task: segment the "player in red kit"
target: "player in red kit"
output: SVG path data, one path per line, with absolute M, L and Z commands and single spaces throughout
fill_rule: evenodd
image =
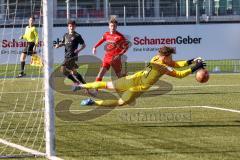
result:
M 96 81 L 101 81 L 106 72 L 109 70 L 110 66 L 112 66 L 118 78 L 119 78 L 126 75 L 124 74 L 122 74 L 122 67 L 121 56 L 127 51 L 128 47 L 128 42 L 122 34 L 117 31 L 117 21 L 115 18 L 111 18 L 109 22 L 109 32 L 104 33 L 104 34 L 101 40 L 94 46 L 93 51 L 94 56 L 96 53 L 96 48 L 106 41 L 107 44 L 106 45 L 104 49 L 105 49 L 105 54 L 103 59 L 102 66 L 96 78 Z

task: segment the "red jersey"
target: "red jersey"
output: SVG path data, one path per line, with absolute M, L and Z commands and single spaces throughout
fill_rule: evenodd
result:
M 116 32 L 112 34 L 109 32 L 105 32 L 102 38 L 98 42 L 95 46 L 95 48 L 96 48 L 102 44 L 102 43 L 106 41 L 107 42 L 105 47 L 104 48 L 105 52 L 105 56 L 107 54 L 109 56 L 115 56 L 120 54 L 124 54 L 128 48 L 128 44 L 125 38 L 122 34 L 117 31 Z

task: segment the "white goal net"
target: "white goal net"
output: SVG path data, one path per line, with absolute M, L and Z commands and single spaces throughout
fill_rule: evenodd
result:
M 42 4 L 43 4 L 42 0 L 0 0 L 0 53 L 0 129 L 0 158 L 39 156 L 45 156 L 45 142 L 44 119 L 44 90 L 43 67 L 34 65 L 30 65 L 31 56 L 27 56 L 25 62 L 24 70 L 22 70 L 22 62 L 21 53 L 27 44 L 25 40 L 19 39 L 24 33 L 30 16 L 34 16 L 35 19 L 34 24 L 38 33 L 39 39 L 38 46 L 36 50 L 38 56 L 43 57 L 42 44 Z M 17 78 L 22 71 L 24 71 L 24 76 Z

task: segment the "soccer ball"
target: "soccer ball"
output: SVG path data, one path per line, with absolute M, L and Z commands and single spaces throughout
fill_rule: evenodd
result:
M 199 69 L 201 70 L 197 71 L 196 76 L 197 77 L 195 77 L 198 82 L 202 83 L 206 83 L 209 79 L 209 74 L 207 69 Z

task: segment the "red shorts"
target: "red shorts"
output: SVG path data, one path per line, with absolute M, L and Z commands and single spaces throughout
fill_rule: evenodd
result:
M 116 58 L 118 59 L 113 60 L 114 56 L 110 55 L 105 55 L 103 60 L 102 67 L 104 67 L 108 69 L 111 67 L 109 66 L 112 66 L 115 72 L 116 73 L 117 73 L 121 72 L 122 68 L 121 58 Z

